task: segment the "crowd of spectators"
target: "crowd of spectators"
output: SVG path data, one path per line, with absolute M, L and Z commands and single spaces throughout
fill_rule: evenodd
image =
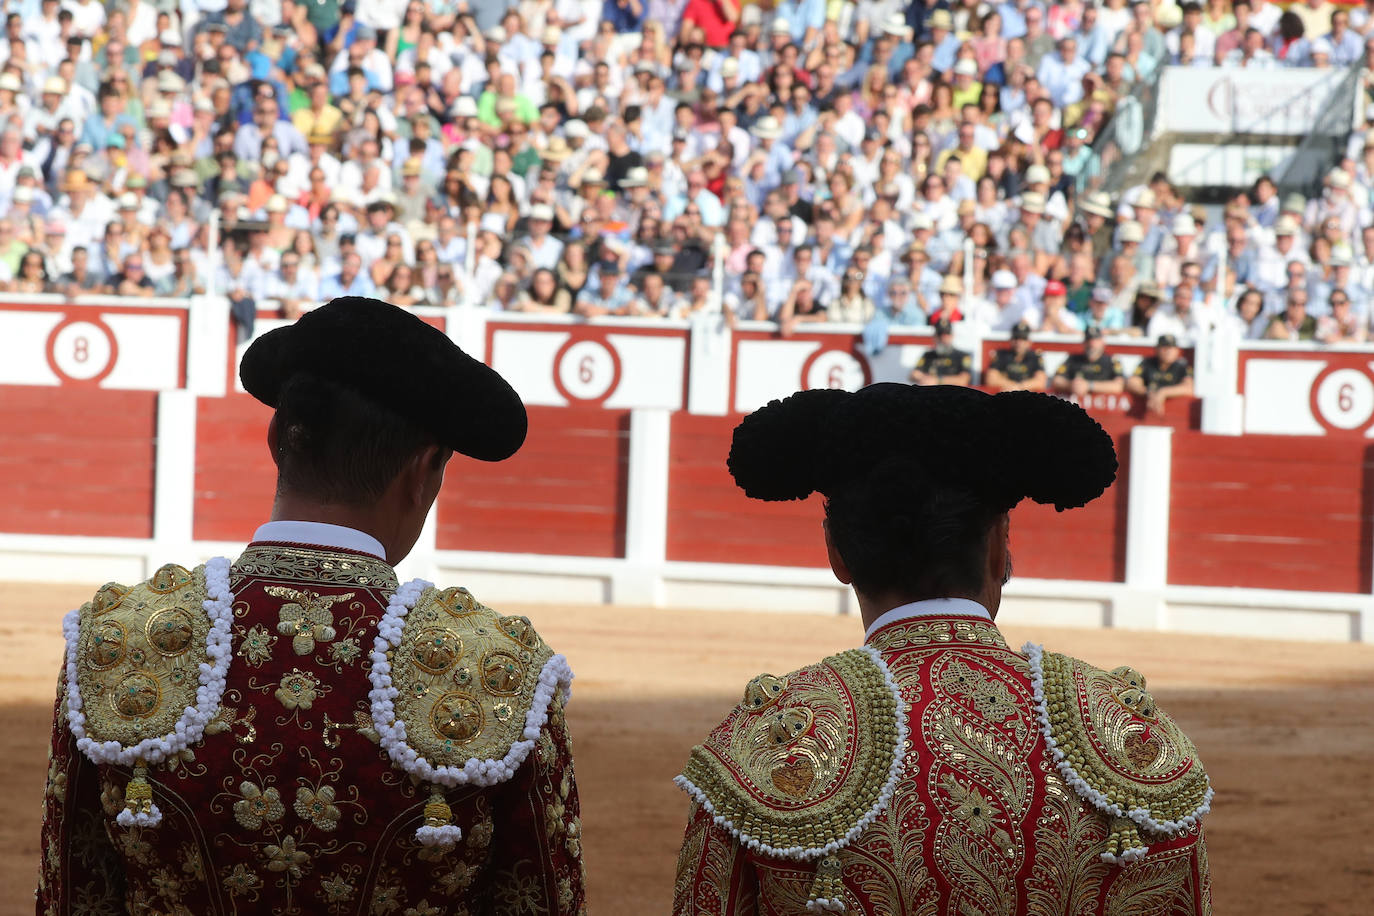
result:
M 1186 345 L 1204 326 L 1228 323 L 1244 337 L 1365 339 L 1374 284 L 1374 112 L 1315 200 L 1286 196 L 1265 179 L 1214 214 L 1189 205 L 1163 175 L 1134 188 L 1092 189 L 1093 145 L 1123 99 L 1167 65 L 1344 67 L 1374 59 L 1374 0 L 1351 9 L 1313 0 L 1282 9 L 1268 0 L 1058 2 L 958 0 L 951 6 L 884 0 L 313 0 L 27 0 L 10 4 L 0 60 L 0 280 L 10 291 L 185 296 L 207 288 L 229 296 L 244 333 L 264 302 L 290 315 L 340 294 L 376 294 L 400 306 L 469 304 L 522 312 L 681 317 L 724 311 L 728 320 L 774 320 L 785 334 L 804 321 L 840 321 L 876 327 L 970 320 L 997 331 L 1171 335 Z M 714 258 L 724 258 L 725 295 L 713 288 Z M 212 211 L 222 215 L 218 246 L 210 227 Z

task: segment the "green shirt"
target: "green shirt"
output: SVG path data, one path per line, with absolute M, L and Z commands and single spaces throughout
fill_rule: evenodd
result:
M 488 90 L 481 95 L 478 102 L 478 118 L 484 123 L 494 127 L 499 127 L 502 123 L 496 112 L 498 93 Z M 516 115 L 525 124 L 533 123 L 538 117 L 538 110 L 529 98 L 517 93 L 513 98 L 516 105 Z

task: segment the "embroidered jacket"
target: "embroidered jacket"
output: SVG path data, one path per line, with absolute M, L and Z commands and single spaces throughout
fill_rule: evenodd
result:
M 1200 823 L 1212 793 L 1191 742 L 1154 703 L 1139 672 L 1124 668 L 1109 672 L 1028 645 L 1025 656 L 1011 651 L 991 621 L 959 616 L 924 616 L 882 624 L 864 645 L 783 677 L 761 675 L 749 683 L 743 701 L 691 756 L 678 782 L 694 799 L 679 860 L 673 912 L 679 916 L 786 916 L 808 913 L 971 915 L 978 914 L 1200 914 L 1210 912 L 1210 880 Z
M 342 549 L 256 542 L 230 567 L 222 559 L 191 571 L 170 565 L 139 586 L 108 585 L 65 622 L 69 650 L 59 689 L 46 794 L 37 913 L 230 914 L 577 914 L 585 908 L 578 797 L 563 709 L 571 673 L 523 617 L 502 617 L 462 590 L 398 585 L 392 567 L 371 556 Z

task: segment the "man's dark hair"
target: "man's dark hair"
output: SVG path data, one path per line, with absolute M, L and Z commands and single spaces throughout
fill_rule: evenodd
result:
M 289 492 L 324 502 L 353 506 L 364 505 L 379 499 L 407 461 L 434 440 L 398 414 L 341 385 L 312 374 L 298 373 L 284 384 L 277 407 L 278 493 Z
M 832 541 L 850 571 L 856 590 L 871 595 L 893 593 L 912 598 L 977 594 L 984 585 L 986 555 L 984 547 L 986 535 L 1000 513 L 970 489 L 945 484 L 933 485 L 919 464 L 896 456 L 885 461 L 872 471 L 837 488 L 824 504 Z

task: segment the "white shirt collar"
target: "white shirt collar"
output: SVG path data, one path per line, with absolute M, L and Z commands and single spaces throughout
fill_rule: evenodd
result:
M 991 622 L 992 618 L 987 609 L 975 601 L 961 598 L 940 598 L 923 600 L 902 605 L 885 612 L 866 629 L 865 642 L 881 628 L 901 620 L 920 617 L 953 616 L 979 618 Z
M 280 520 L 267 522 L 258 528 L 253 537 L 254 542 L 282 542 L 343 549 L 368 554 L 383 560 L 386 556 L 385 549 L 379 541 L 367 533 L 349 527 L 309 521 Z

